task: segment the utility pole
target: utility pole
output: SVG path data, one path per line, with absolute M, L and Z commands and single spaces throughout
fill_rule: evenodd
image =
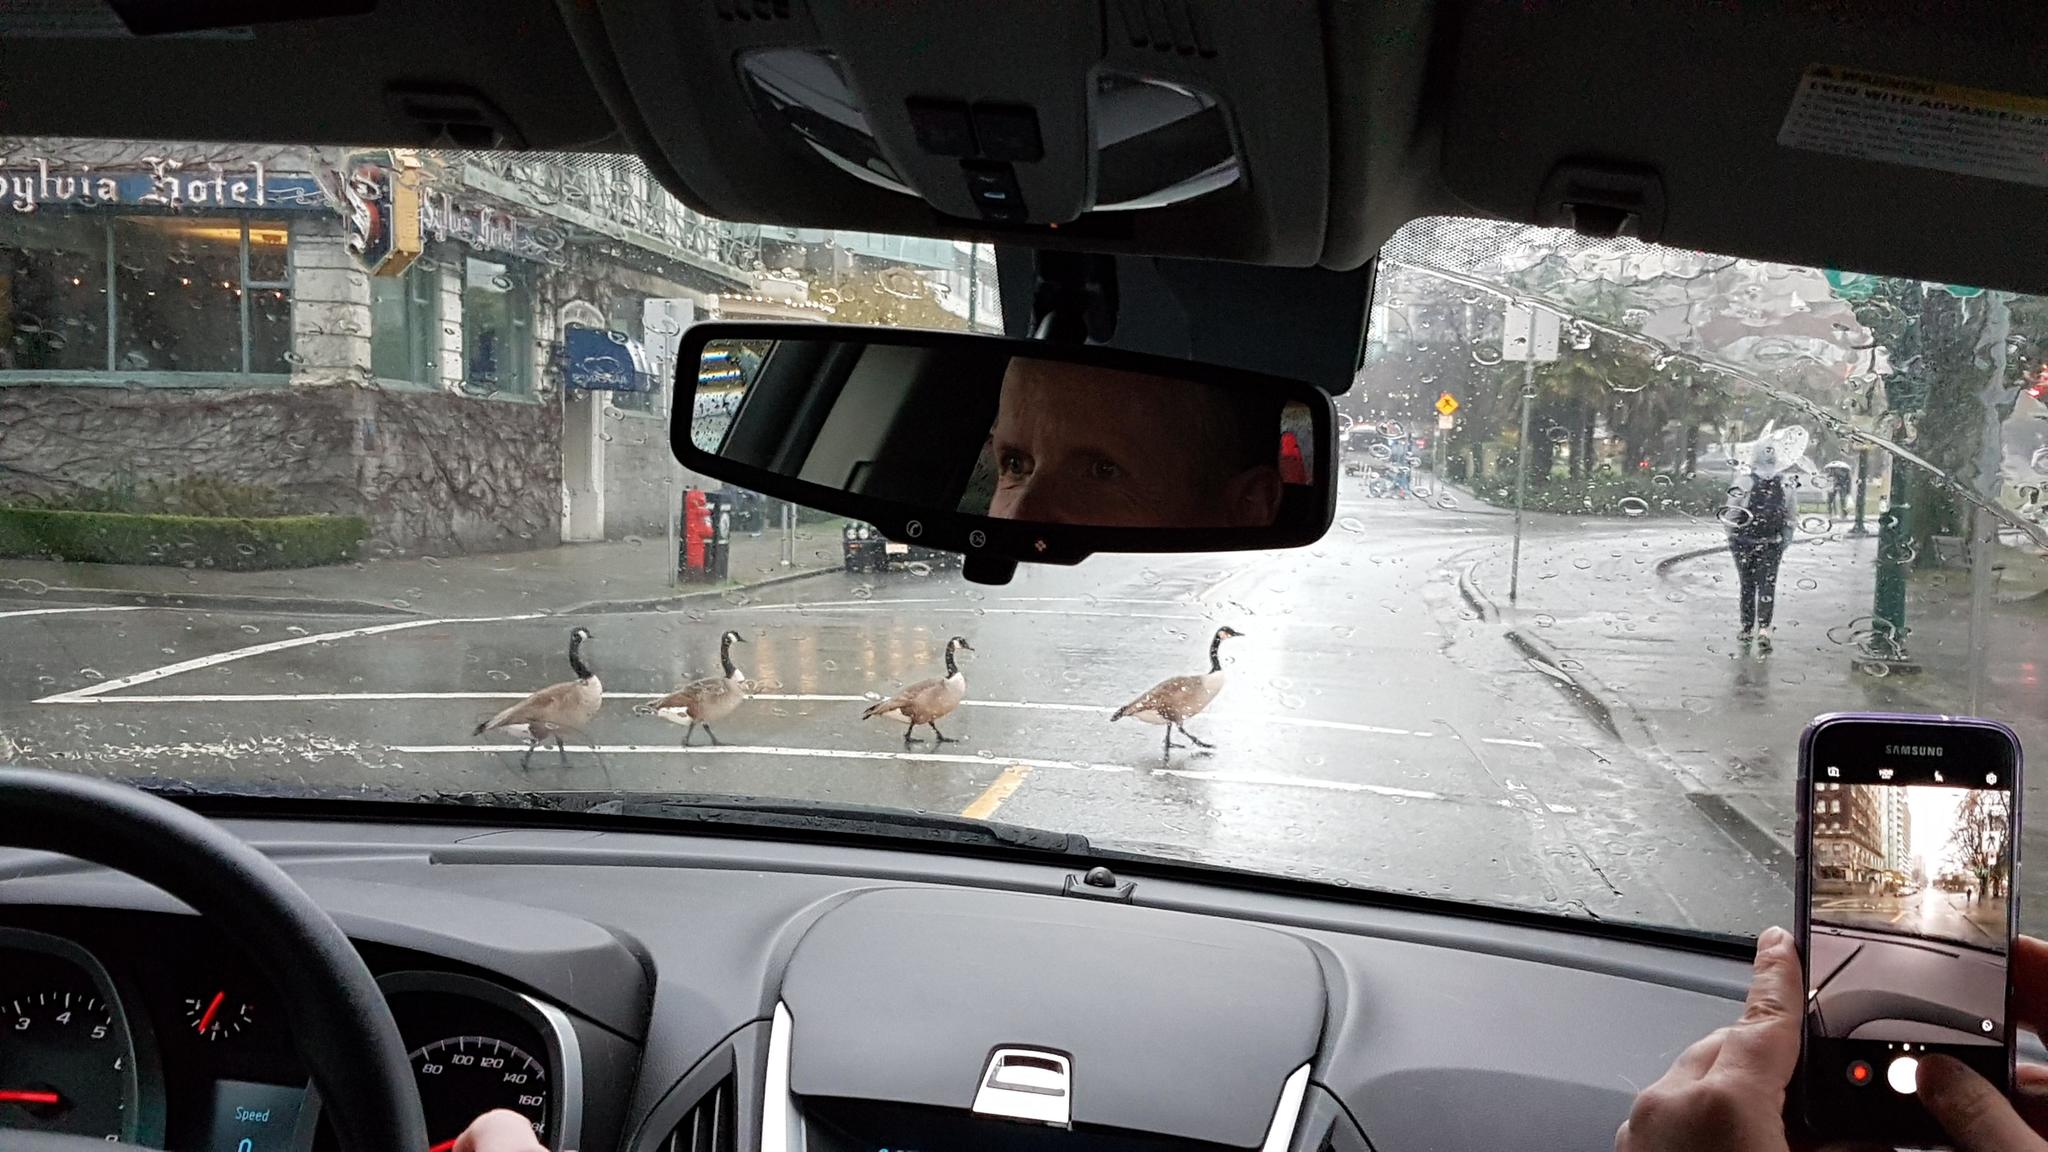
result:
M 1534 365 L 1537 361 L 1550 362 L 1557 360 L 1559 348 L 1560 316 L 1557 312 L 1510 303 L 1504 317 L 1503 340 L 1503 360 L 1521 360 L 1524 364 L 1520 426 L 1516 455 L 1516 487 L 1515 518 L 1511 562 L 1509 601 L 1514 604 L 1518 596 L 1520 551 L 1523 533 L 1532 408 L 1535 396 Z

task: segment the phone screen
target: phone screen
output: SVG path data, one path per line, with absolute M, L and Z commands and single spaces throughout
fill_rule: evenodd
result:
M 1807 980 L 1803 1087 L 1808 1125 L 1822 1136 L 1920 1137 L 1940 1144 L 1942 1137 L 1914 1096 L 1918 1061 L 1933 1052 L 1954 1055 L 2003 1088 L 2010 1084 L 2009 951 L 2016 922 L 2014 911 L 2017 745 L 2003 727 L 1971 722 L 1843 717 L 1817 722 L 1807 740 L 1802 807 L 1801 947 Z

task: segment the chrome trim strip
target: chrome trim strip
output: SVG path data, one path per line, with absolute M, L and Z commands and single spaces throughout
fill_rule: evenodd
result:
M 1266 1137 L 1261 1147 L 1261 1152 L 1286 1152 L 1293 1140 L 1300 1117 L 1310 1074 L 1310 1065 L 1305 1063 L 1286 1079 Z
M 791 1055 L 792 1019 L 786 1005 L 778 1001 L 771 1021 L 764 1079 L 760 1145 L 762 1152 L 802 1152 L 805 1147 L 804 1124 L 789 1087 Z

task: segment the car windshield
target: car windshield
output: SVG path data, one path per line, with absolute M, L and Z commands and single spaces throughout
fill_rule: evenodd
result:
M 654 795 L 812 802 L 1078 833 L 1100 848 L 1456 901 L 1740 935 L 1788 917 L 1798 733 L 1816 713 L 1862 709 L 1997 716 L 2046 747 L 2037 653 L 2048 653 L 2044 300 L 1995 290 L 1771 263 L 1450 217 L 1407 224 L 1383 251 L 1361 363 L 1339 409 L 1337 523 L 1316 546 L 1284 552 L 1095 557 L 1074 568 L 1025 566 L 1007 587 L 964 583 L 952 557 L 681 469 L 668 445 L 676 341 L 697 320 L 772 318 L 1001 331 L 995 252 L 959 241 L 721 222 L 686 209 L 627 157 L 15 138 L 0 142 L 0 761 L 218 792 L 450 799 Z M 1817 863 L 1834 899 L 1870 915 L 2001 887 L 1962 845 L 1893 836 L 1867 805 L 1827 821 Z M 688 415 L 713 438 L 731 394 L 708 389 Z M 745 345 L 704 377 L 751 370 Z

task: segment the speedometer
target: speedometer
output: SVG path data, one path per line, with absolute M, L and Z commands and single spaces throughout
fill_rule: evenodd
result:
M 19 1128 L 111 1140 L 135 1140 L 138 1134 L 139 1084 L 135 1050 L 124 1017 L 96 961 L 70 943 L 26 931 L 0 930 L 0 1045 L 0 1130 Z
M 489 1036 L 469 1035 L 437 1040 L 409 1053 L 425 1116 L 432 1152 L 444 1152 L 470 1123 L 483 1113 L 496 1109 L 510 1109 L 528 1118 L 538 1138 L 544 1140 L 549 1103 L 549 1087 L 545 1064 L 516 1045 Z

